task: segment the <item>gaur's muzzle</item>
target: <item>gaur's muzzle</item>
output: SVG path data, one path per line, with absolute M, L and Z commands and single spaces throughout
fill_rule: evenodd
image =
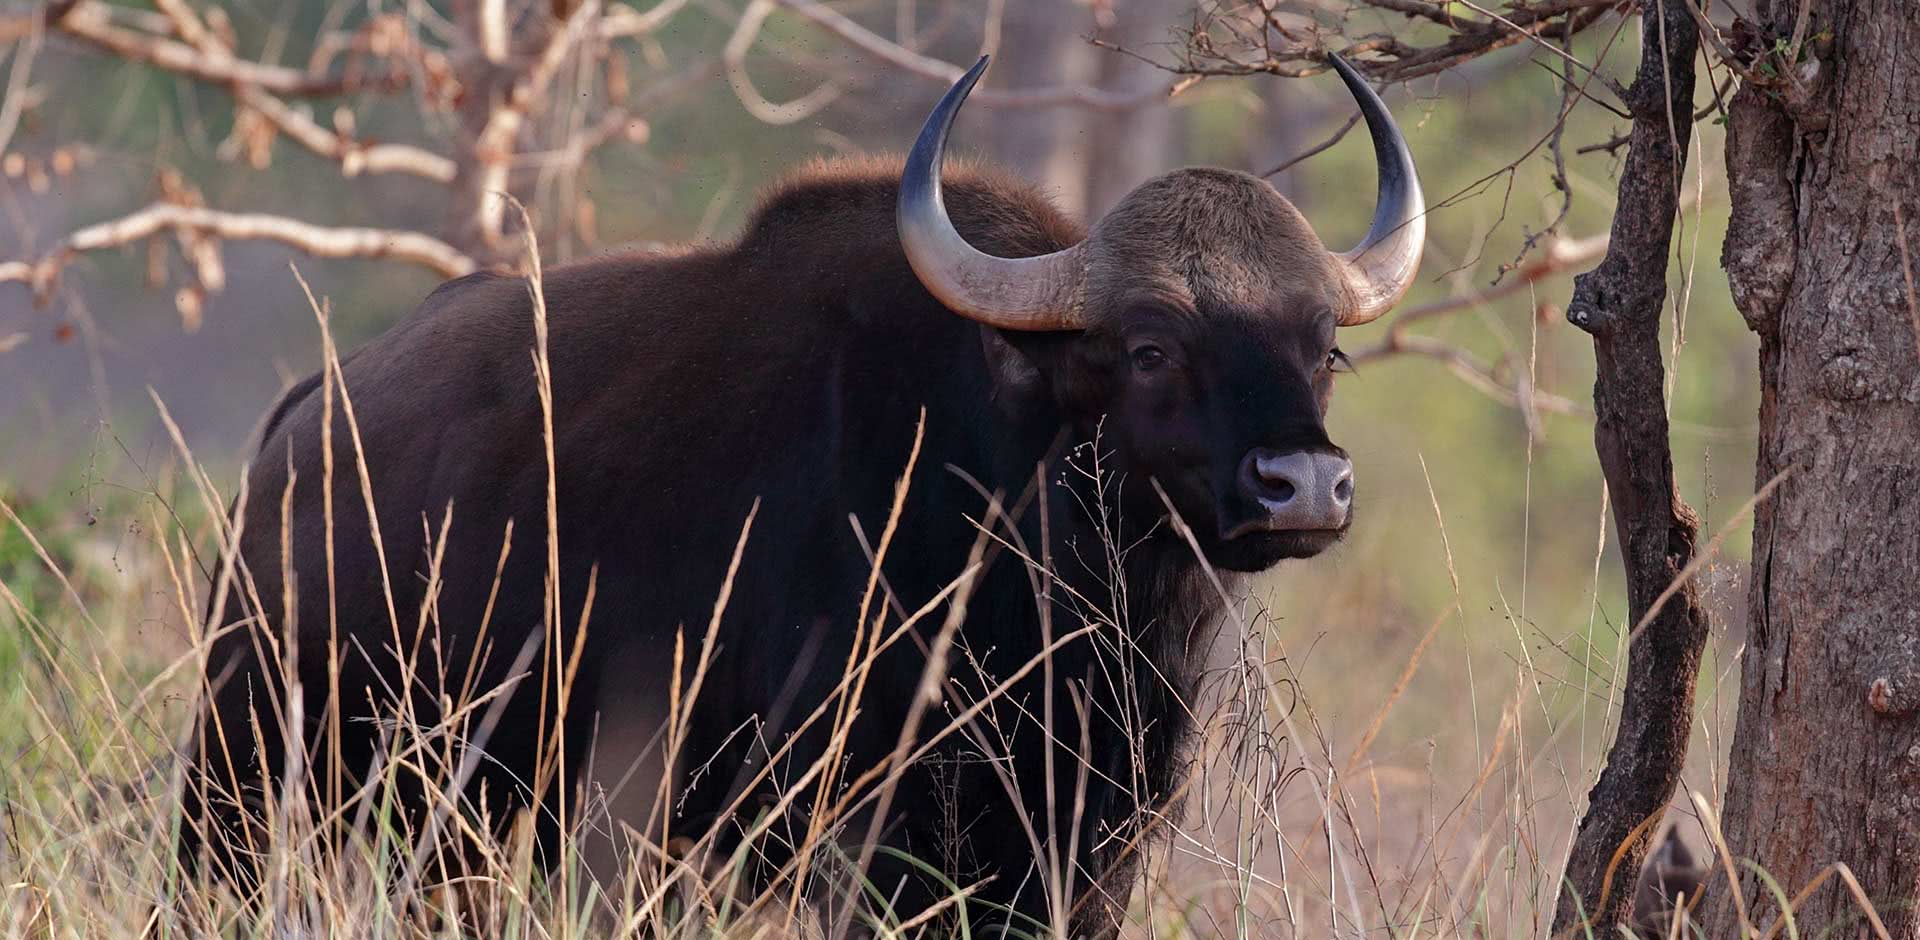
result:
M 1243 460 L 1238 477 L 1239 485 L 1246 495 L 1256 500 L 1269 514 L 1261 528 L 1270 531 L 1339 530 L 1348 524 L 1353 492 L 1353 470 L 1350 460 L 1342 454 L 1316 451 L 1295 451 L 1284 453 L 1262 448 L 1251 451 Z

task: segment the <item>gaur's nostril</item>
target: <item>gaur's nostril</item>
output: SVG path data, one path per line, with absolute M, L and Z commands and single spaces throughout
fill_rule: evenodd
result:
M 1351 500 L 1352 492 L 1353 487 L 1351 477 L 1347 476 L 1340 479 L 1334 487 L 1334 495 L 1336 500 L 1343 503 Z
M 1283 478 L 1279 479 L 1263 477 L 1264 490 L 1263 497 L 1274 502 L 1284 502 L 1290 500 L 1295 494 L 1296 488 L 1292 482 Z

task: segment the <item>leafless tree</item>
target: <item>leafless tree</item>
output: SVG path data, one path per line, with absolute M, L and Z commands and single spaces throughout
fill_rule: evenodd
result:
M 92 0 L 53 0 L 32 11 L 0 18 L 0 36 L 21 50 L 0 124 L 0 149 L 4 151 L 20 109 L 32 103 L 27 77 L 34 50 L 51 41 L 191 79 L 231 96 L 234 120 L 222 154 L 256 169 L 266 169 L 282 140 L 330 161 L 346 179 L 398 173 L 432 186 L 445 208 L 443 223 L 426 231 L 381 225 L 337 227 L 237 207 L 209 205 L 190 180 L 164 173 L 154 202 L 57 238 L 33 256 L 0 262 L 0 281 L 26 284 L 43 303 L 57 289 L 62 271 L 79 254 L 170 236 L 178 243 L 192 276 L 176 295 L 184 311 L 224 285 L 221 242 L 246 239 L 272 240 L 317 257 L 385 258 L 421 266 L 445 277 L 521 263 L 515 201 L 527 206 L 535 224 L 560 232 L 592 232 L 595 208 L 576 185 L 581 168 L 597 151 L 616 141 L 643 141 L 650 132 L 645 107 L 672 87 L 637 90 L 620 47 L 644 41 L 690 9 L 688 0 L 658 0 L 645 10 L 594 0 L 459 0 L 446 20 L 422 4 L 407 4 L 319 36 L 304 66 L 280 65 L 238 43 L 230 17 L 221 6 L 157 0 L 151 12 Z M 813 0 L 753 0 L 734 24 L 724 49 L 681 77 L 684 81 L 725 74 L 750 112 L 771 122 L 795 121 L 875 70 L 904 75 L 933 89 L 959 75 L 961 67 L 918 51 L 919 41 L 896 42 Z M 811 93 L 779 104 L 763 97 L 751 77 L 752 55 L 767 17 L 778 10 L 812 24 L 851 53 Z M 1155 105 L 1167 96 L 1165 84 L 1115 93 L 1072 83 L 990 89 L 974 97 L 979 106 L 1010 109 L 1079 108 L 1120 111 Z M 429 139 L 410 144 L 377 140 L 356 132 L 355 108 L 376 100 L 411 105 Z M 89 151 L 80 142 L 56 152 L 54 170 L 66 172 Z

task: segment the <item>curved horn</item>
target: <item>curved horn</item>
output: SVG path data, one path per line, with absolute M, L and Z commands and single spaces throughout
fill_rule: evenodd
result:
M 1355 248 L 1339 254 L 1356 304 L 1338 322 L 1342 327 L 1367 323 L 1386 313 L 1409 290 L 1418 268 L 1425 241 L 1425 206 L 1414 163 L 1404 140 L 1386 106 L 1359 74 L 1339 56 L 1329 53 L 1329 61 L 1356 100 L 1368 126 L 1376 157 L 1378 181 L 1377 209 L 1367 234 Z
M 908 260 L 920 282 L 943 304 L 963 316 L 1004 329 L 1030 331 L 1081 329 L 1080 304 L 1083 263 L 1079 246 L 1037 257 L 1010 260 L 987 255 L 970 246 L 954 227 L 943 203 L 941 169 L 946 141 L 955 116 L 986 67 L 989 59 L 985 55 L 951 88 L 931 112 L 905 164 L 897 209 L 897 229 Z

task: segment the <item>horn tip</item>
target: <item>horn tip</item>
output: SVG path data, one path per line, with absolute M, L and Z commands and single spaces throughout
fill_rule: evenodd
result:
M 1364 78 L 1344 56 L 1330 50 L 1325 53 L 1326 60 L 1329 65 L 1350 88 L 1356 89 L 1366 87 L 1370 90 Z

